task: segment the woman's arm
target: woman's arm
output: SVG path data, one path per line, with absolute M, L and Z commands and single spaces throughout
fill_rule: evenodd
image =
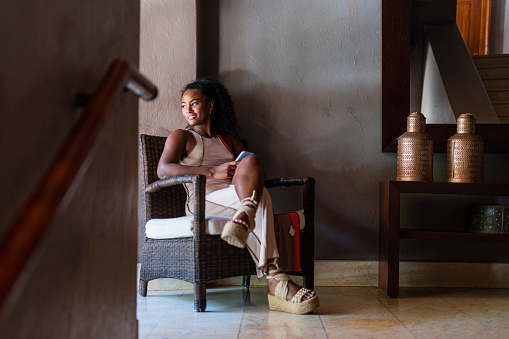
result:
M 219 179 L 232 178 L 232 174 L 236 166 L 236 162 L 230 162 L 222 164 L 218 166 L 211 167 L 199 166 L 188 166 L 179 164 L 183 154 L 189 154 L 195 146 L 192 144 L 194 139 L 189 133 L 188 131 L 177 129 L 169 135 L 165 143 L 165 147 L 158 163 L 157 174 L 159 178 L 164 178 L 172 176 L 180 175 L 201 174 L 205 175 L 207 179 Z

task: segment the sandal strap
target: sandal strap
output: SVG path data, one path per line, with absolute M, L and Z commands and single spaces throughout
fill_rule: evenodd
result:
M 287 274 L 283 273 L 279 273 L 272 276 L 267 276 L 267 279 L 274 279 L 278 280 L 274 294 L 278 299 L 287 300 L 287 296 L 289 292 L 288 283 L 291 279 Z M 290 302 L 293 303 L 301 303 L 304 297 L 307 293 L 312 292 L 311 290 L 306 288 L 302 287 L 292 298 Z
M 312 291 L 308 289 L 303 287 L 295 294 L 291 300 L 292 303 L 298 303 L 302 302 L 302 300 L 307 293 L 311 292 Z
M 257 193 L 254 190 L 252 196 L 244 199 L 240 201 L 240 205 L 243 207 L 245 207 L 250 208 L 254 210 L 253 212 L 255 213 L 258 207 L 258 202 L 255 195 Z M 247 214 L 247 211 L 246 212 Z
M 267 275 L 266 278 L 269 279 L 275 279 L 279 281 L 288 281 L 292 279 L 285 273 L 275 273 L 277 274 Z
M 289 291 L 288 286 L 288 280 L 280 280 L 276 286 L 275 293 L 274 292 L 275 297 L 281 299 L 285 301 Z
M 237 224 L 240 224 L 245 230 L 246 231 L 250 232 L 250 228 L 249 224 L 244 221 L 240 219 L 239 219 L 236 218 L 231 221 Z
M 245 247 L 249 235 L 255 228 L 255 217 L 258 205 L 256 198 L 256 193 L 254 190 L 252 196 L 241 201 L 240 205 L 230 221 L 226 223 L 221 233 L 221 239 L 225 240 L 229 244 L 241 248 Z M 244 213 L 246 217 L 241 218 L 239 217 Z M 248 220 L 241 220 L 246 219 Z
M 274 279 L 278 281 L 274 294 L 276 298 L 285 300 L 289 290 L 288 287 L 288 281 L 292 280 L 286 273 L 284 273 L 279 264 L 279 259 L 275 258 L 273 262 L 268 265 L 273 265 L 277 268 L 273 269 L 269 269 L 266 278 L 269 279 Z
M 272 269 L 268 271 L 266 278 L 269 279 L 276 279 L 278 282 L 275 289 L 274 296 L 279 299 L 286 300 L 287 296 L 289 292 L 288 283 L 291 279 L 287 274 L 283 272 L 279 265 L 279 259 L 276 257 L 271 265 L 275 265 L 276 269 Z M 300 303 L 305 295 L 307 293 L 311 291 L 305 288 L 301 288 L 293 297 L 291 300 L 292 303 Z
M 273 262 L 269 263 L 267 263 L 267 267 L 269 265 L 273 265 L 277 268 L 273 269 L 269 269 L 267 273 L 268 277 L 274 275 L 278 273 L 282 273 L 283 271 L 280 266 L 279 263 L 279 258 L 274 258 Z
M 251 204 L 255 205 L 253 207 L 256 209 L 258 205 L 258 201 L 256 199 L 256 191 L 253 191 L 253 193 L 251 197 L 246 198 L 241 201 L 241 204 L 247 203 L 246 204 L 250 203 L 248 204 L 252 205 Z
M 255 228 L 254 218 L 258 207 L 258 203 L 255 196 L 256 192 L 257 191 L 253 191 L 253 196 L 243 199 L 240 203 L 240 205 L 237 211 L 232 218 L 232 222 L 242 225 L 245 229 L 245 231 L 250 232 Z M 238 218 L 243 212 L 248 216 L 249 223 L 245 221 Z

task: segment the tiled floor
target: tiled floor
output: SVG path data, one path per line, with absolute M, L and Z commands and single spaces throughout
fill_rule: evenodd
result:
M 139 338 L 309 338 L 313 339 L 326 338 L 459 338 L 463 339 L 470 338 L 482 339 L 487 338 L 509 338 L 509 289 L 457 289 L 401 288 L 399 299 L 387 299 L 377 287 L 319 287 L 315 289 L 320 296 L 321 306 L 316 313 L 308 315 L 293 315 L 267 310 L 266 288 L 252 287 L 248 296 L 240 287 L 211 289 L 207 290 L 207 312 L 200 313 L 194 312 L 192 290 L 176 291 L 150 292 L 147 298 L 138 297 Z

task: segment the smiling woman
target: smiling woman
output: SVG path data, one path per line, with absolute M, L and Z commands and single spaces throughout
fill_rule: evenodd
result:
M 187 90 L 182 97 L 182 113 L 187 122 L 190 126 L 200 126 L 200 124 L 205 123 L 206 125 L 210 125 L 210 114 L 213 108 L 214 102 L 210 101 L 207 102 L 206 98 L 200 91 L 196 90 Z M 207 127 L 210 129 L 210 126 Z
M 230 218 L 222 231 L 221 238 L 229 244 L 241 248 L 247 247 L 256 265 L 258 277 L 267 276 L 269 288 L 269 308 L 294 313 L 310 313 L 318 307 L 319 302 L 315 292 L 298 286 L 280 269 L 278 261 L 279 255 L 275 235 L 272 202 L 268 191 L 264 188 L 265 172 L 257 155 L 251 154 L 236 162 L 236 156 L 247 150 L 237 137 L 237 121 L 231 96 L 225 87 L 212 78 L 197 79 L 182 90 L 181 101 L 182 114 L 188 125 L 186 129 L 177 129 L 168 136 L 158 165 L 157 174 L 161 178 L 179 175 L 201 174 L 206 176 L 205 215 L 226 216 Z M 187 199 L 186 206 L 186 213 L 191 216 L 195 200 L 192 184 L 186 184 Z

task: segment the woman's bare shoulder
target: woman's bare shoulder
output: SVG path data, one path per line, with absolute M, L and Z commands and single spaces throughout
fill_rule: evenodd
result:
M 181 136 L 185 135 L 185 136 L 193 134 L 188 130 L 184 129 L 175 129 L 170 133 L 169 137 L 172 136 Z
M 170 150 L 177 151 L 181 156 L 185 156 L 191 152 L 194 148 L 196 144 L 196 140 L 192 132 L 188 130 L 181 129 L 177 129 L 170 133 L 170 134 L 167 138 L 165 144 L 165 150 Z
M 193 139 L 193 135 L 192 134 L 189 130 L 179 129 L 175 129 L 175 130 L 171 132 L 167 138 L 167 143 L 171 142 L 192 140 Z

